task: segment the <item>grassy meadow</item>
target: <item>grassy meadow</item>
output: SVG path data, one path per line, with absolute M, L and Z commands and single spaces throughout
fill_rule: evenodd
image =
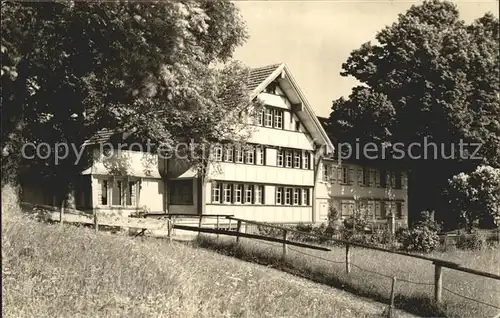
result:
M 164 240 L 113 235 L 74 226 L 49 225 L 30 220 L 16 212 L 15 202 L 7 200 L 2 192 L 2 287 L 3 307 L 2 312 L 4 317 L 237 317 L 356 317 L 379 316 L 386 309 L 386 305 L 363 299 L 343 291 L 334 289 L 289 275 L 279 271 L 221 255 L 212 251 L 190 247 L 180 243 L 169 243 Z
M 420 316 L 485 317 L 492 317 L 498 314 L 500 310 L 457 296 L 443 289 L 443 304 L 438 306 L 433 302 L 434 290 L 434 267 L 431 262 L 405 256 L 358 248 L 351 248 L 351 272 L 348 277 L 345 271 L 345 247 L 333 247 L 331 252 L 318 251 L 296 247 L 289 247 L 286 261 L 281 260 L 282 246 L 278 244 L 253 240 L 241 239 L 240 244 L 236 246 L 234 238 L 221 238 L 217 241 L 214 236 L 204 236 L 197 240 L 200 246 L 213 249 L 221 253 L 249 261 L 272 266 L 317 282 L 343 289 L 382 302 L 389 302 L 392 276 L 397 277 L 395 303 L 396 307 Z M 500 281 L 443 268 L 443 287 L 467 297 L 472 298 L 500 307 Z M 459 263 L 464 266 L 493 273 L 500 274 L 500 250 L 496 248 L 490 248 L 480 251 L 468 251 L 458 250 L 443 252 L 434 252 L 431 256 Z

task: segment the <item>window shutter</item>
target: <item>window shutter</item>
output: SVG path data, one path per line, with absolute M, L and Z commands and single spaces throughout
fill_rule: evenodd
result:
M 402 189 L 407 189 L 407 174 L 403 172 L 401 174 L 401 185 Z
M 368 175 L 369 182 L 369 186 L 372 187 L 374 186 L 374 174 L 372 169 L 370 169 L 368 170 L 369 176 Z
M 335 166 L 332 166 L 331 168 L 331 172 L 330 170 L 329 175 L 331 179 L 332 183 L 336 183 L 337 181 L 337 174 L 338 176 L 337 169 L 339 169 Z
M 376 219 L 380 219 L 381 217 L 381 209 L 380 202 L 376 202 L 375 205 L 375 217 Z
M 375 185 L 376 187 L 380 187 L 380 174 L 379 170 L 375 170 Z
M 361 186 L 362 184 L 363 186 L 363 172 L 362 168 L 358 168 L 357 173 L 357 184 Z
M 355 173 L 354 175 L 354 170 L 353 168 L 349 168 L 349 183 L 352 184 L 354 183 Z
M 340 166 L 338 167 L 337 168 L 337 179 L 339 184 L 342 183 L 343 178 L 342 169 Z
M 98 180 L 97 195 L 98 200 L 98 204 L 96 205 L 102 205 L 102 186 L 103 180 Z

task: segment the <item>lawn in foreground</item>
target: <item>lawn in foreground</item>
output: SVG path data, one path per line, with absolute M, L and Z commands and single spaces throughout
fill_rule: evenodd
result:
M 72 226 L 46 225 L 17 216 L 2 214 L 2 283 L 3 313 L 5 317 L 75 317 L 79 316 L 188 317 L 200 316 L 211 317 L 275 317 L 279 316 L 294 317 L 357 317 L 382 313 L 385 306 L 380 304 L 369 309 L 359 306 L 351 306 L 351 300 L 339 301 L 339 297 L 322 289 L 305 288 L 291 279 L 274 270 L 222 256 L 209 251 L 191 248 L 179 243 L 170 244 L 164 241 L 152 239 L 137 239 L 106 234 Z
M 282 248 L 280 244 L 244 239 L 237 245 L 234 238 L 221 237 L 219 241 L 213 236 L 204 235 L 198 240 L 198 244 L 206 248 L 214 249 L 221 253 L 249 261 L 273 266 L 287 272 L 301 276 L 317 282 L 344 289 L 353 293 L 386 303 L 390 297 L 392 277 L 396 275 L 396 306 L 406 311 L 423 316 L 493 317 L 498 314 L 499 310 L 455 295 L 445 289 L 500 307 L 500 281 L 443 268 L 443 305 L 437 306 L 433 301 L 434 285 L 434 267 L 431 262 L 399 255 L 358 248 L 351 248 L 352 271 L 348 277 L 345 271 L 345 248 L 333 246 L 331 252 L 318 251 L 295 247 L 289 247 L 286 261 L 281 260 Z M 500 274 L 500 250 L 490 248 L 480 251 L 454 251 L 434 253 L 430 256 L 459 263 L 464 266 L 493 273 Z

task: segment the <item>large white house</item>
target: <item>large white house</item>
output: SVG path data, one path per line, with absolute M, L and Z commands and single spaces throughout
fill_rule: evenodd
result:
M 124 215 L 146 208 L 151 211 L 175 214 L 231 214 L 239 218 L 269 222 L 290 223 L 316 223 L 325 221 L 331 205 L 345 216 L 352 214 L 354 200 L 364 202 L 372 213 L 374 220 L 384 221 L 387 208 L 393 204 L 399 219 L 406 222 L 406 182 L 395 176 L 393 184 L 396 198 L 385 204 L 386 186 L 375 170 L 359 167 L 342 165 L 336 166 L 334 160 L 328 159 L 335 150 L 321 123 L 285 64 L 276 64 L 251 70 L 249 81 L 252 98 L 259 98 L 266 107 L 256 122 L 249 123 L 251 134 L 248 144 L 253 147 L 243 149 L 229 144 L 215 148 L 206 178 L 200 178 L 194 170 L 179 159 L 165 159 L 143 152 L 122 150 L 120 158 L 101 153 L 97 145 L 112 139 L 113 133 L 105 130 L 92 139 L 92 145 L 88 146 L 95 159 L 93 165 L 83 172 L 74 195 L 74 205 L 81 210 L 102 213 L 116 213 Z

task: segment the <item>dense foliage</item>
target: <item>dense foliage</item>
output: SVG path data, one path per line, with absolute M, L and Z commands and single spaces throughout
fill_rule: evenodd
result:
M 245 119 L 241 114 L 251 106 L 246 87 L 247 68 L 231 60 L 234 49 L 245 41 L 247 37 L 243 20 L 233 3 L 223 0 L 185 0 L 180 1 L 124 2 L 100 1 L 2 2 L 2 75 L 2 165 L 5 172 L 2 177 L 19 178 L 18 172 L 36 167 L 37 175 L 56 177 L 62 185 L 88 162 L 75 163 L 75 153 L 89 137 L 104 128 L 120 132 L 134 131 L 134 141 L 143 142 L 150 140 L 153 152 L 160 144 L 165 152 L 171 152 L 176 141 L 181 137 L 195 140 L 200 144 L 215 140 L 244 138 L 240 131 Z M 73 145 L 66 159 L 56 165 L 53 155 L 45 159 L 23 160 L 19 150 L 27 142 L 50 144 L 53 153 L 57 142 Z
M 495 224 L 495 220 L 500 218 L 500 168 L 494 168 L 490 166 L 480 166 L 475 170 L 468 174 L 463 172 L 456 175 L 449 181 L 449 186 L 447 190 L 447 194 L 450 200 L 450 207 L 461 223 L 466 225 L 466 228 L 470 231 L 474 223 L 482 227 L 491 227 Z
M 379 159 L 383 150 L 391 160 L 377 163 L 389 164 L 391 168 L 410 169 L 409 182 L 409 201 L 412 214 L 427 209 L 436 210 L 438 219 L 447 219 L 446 201 L 440 196 L 450 177 L 461 171 L 471 171 L 479 164 L 488 164 L 494 167 L 500 167 L 499 44 L 499 19 L 489 13 L 469 24 L 461 20 L 456 5 L 446 1 L 431 0 L 411 7 L 406 13 L 399 15 L 398 20 L 376 34 L 376 43 L 364 43 L 360 48 L 353 51 L 343 66 L 342 76 L 352 76 L 361 82 L 347 99 L 343 98 L 334 101 L 329 122 L 329 133 L 338 140 L 352 144 L 374 142 L 379 145 Z M 477 143 L 482 145 L 477 153 L 475 145 L 464 145 L 460 148 L 460 143 Z M 412 143 L 418 144 L 409 149 Z
M 421 252 L 428 253 L 436 249 L 439 245 L 439 237 L 438 235 L 440 228 L 437 223 L 433 220 L 428 212 L 423 212 L 421 215 L 421 220 L 417 221 L 411 228 L 403 230 L 398 233 L 398 238 L 404 250 L 414 252 Z

